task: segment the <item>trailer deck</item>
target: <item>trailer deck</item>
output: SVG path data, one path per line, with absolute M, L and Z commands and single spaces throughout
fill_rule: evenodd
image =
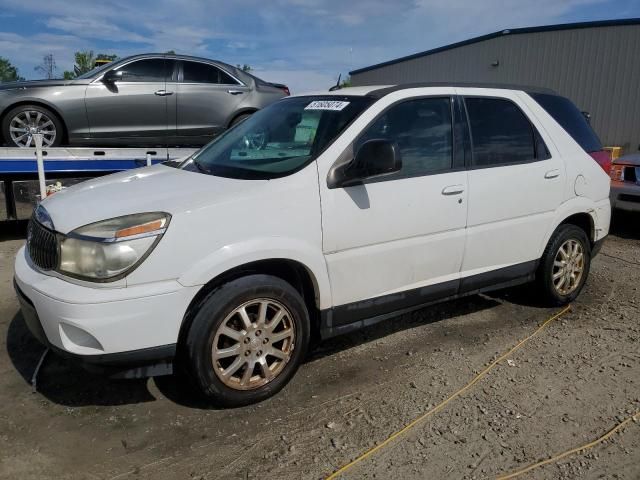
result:
M 170 160 L 186 158 L 196 152 L 195 148 L 88 148 L 83 147 L 58 147 L 42 149 L 46 183 L 67 187 L 88 179 L 120 171 L 143 167 L 149 163 L 154 164 Z M 39 198 L 38 172 L 35 148 L 14 148 L 0 147 L 0 221 L 28 219 Z

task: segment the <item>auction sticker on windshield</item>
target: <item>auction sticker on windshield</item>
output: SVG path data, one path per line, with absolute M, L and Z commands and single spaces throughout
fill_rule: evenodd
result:
M 305 107 L 305 110 L 323 110 L 340 111 L 349 105 L 350 102 L 342 101 L 329 101 L 323 100 L 325 101 L 314 101 Z

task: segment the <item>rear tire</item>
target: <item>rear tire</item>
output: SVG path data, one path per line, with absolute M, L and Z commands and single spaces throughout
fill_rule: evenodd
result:
M 290 284 L 279 278 L 267 275 L 250 275 L 226 283 L 211 293 L 200 306 L 189 329 L 185 342 L 186 364 L 187 370 L 199 390 L 214 404 L 225 407 L 233 407 L 251 404 L 267 399 L 282 389 L 294 375 L 307 351 L 310 335 L 309 317 L 304 301 L 300 295 Z
M 35 141 L 32 137 L 32 133 L 40 133 L 44 134 L 43 143 L 44 148 L 61 146 L 64 134 L 64 128 L 61 120 L 54 112 L 44 107 L 37 105 L 21 105 L 10 110 L 3 118 L 1 127 L 4 140 L 9 147 L 26 148 L 31 147 L 35 147 Z
M 579 227 L 569 224 L 563 224 L 558 227 L 551 237 L 543 254 L 536 277 L 536 282 L 545 302 L 551 305 L 558 306 L 565 305 L 575 300 L 580 293 L 587 279 L 590 270 L 591 254 L 591 245 L 586 233 Z
M 244 113 L 237 116 L 232 120 L 230 124 L 230 128 L 242 122 L 248 118 L 253 114 L 251 113 Z

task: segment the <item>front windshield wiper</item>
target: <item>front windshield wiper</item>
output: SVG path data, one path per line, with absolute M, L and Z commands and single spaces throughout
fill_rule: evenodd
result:
M 192 163 L 197 167 L 197 169 L 203 173 L 210 174 L 212 173 L 211 170 L 200 164 L 196 159 L 192 159 Z

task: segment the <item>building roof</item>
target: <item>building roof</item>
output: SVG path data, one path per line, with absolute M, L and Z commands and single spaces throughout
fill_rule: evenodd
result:
M 628 19 L 608 20 L 586 22 L 570 23 L 533 27 L 528 27 L 512 29 L 508 29 L 484 35 L 425 51 L 402 57 L 351 71 L 350 75 L 357 74 L 383 67 L 449 50 L 491 39 L 509 35 L 532 33 L 590 28 L 615 26 L 636 25 L 640 25 L 640 18 L 632 18 Z

